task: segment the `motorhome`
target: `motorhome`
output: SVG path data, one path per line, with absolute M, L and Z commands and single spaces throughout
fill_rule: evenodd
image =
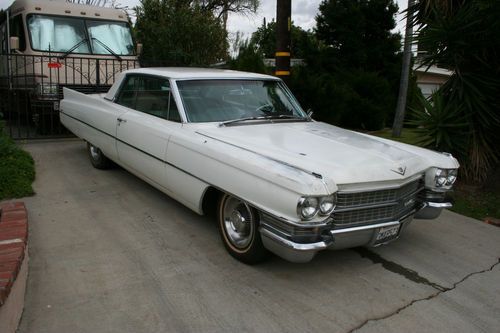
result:
M 85 93 L 106 92 L 114 82 L 116 74 L 124 70 L 138 67 L 137 56 L 142 45 L 136 45 L 132 36 L 129 19 L 125 11 L 120 9 L 76 4 L 60 0 L 17 0 L 0 16 L 0 96 L 3 107 L 0 111 L 11 125 L 16 121 L 26 127 L 36 127 L 37 132 L 51 133 L 54 128 L 59 101 L 62 96 L 62 88 L 67 87 Z

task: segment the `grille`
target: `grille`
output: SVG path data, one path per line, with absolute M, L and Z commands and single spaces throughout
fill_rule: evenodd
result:
M 396 201 L 413 193 L 421 187 L 421 179 L 410 183 L 395 189 L 379 190 L 366 192 L 346 193 L 339 192 L 337 198 L 337 208 L 349 208 L 366 205 L 373 205 Z
M 334 224 L 345 226 L 350 226 L 376 223 L 380 223 L 397 220 L 409 213 L 420 205 L 418 194 L 424 187 L 423 179 L 418 179 L 399 188 L 394 189 L 378 190 L 364 192 L 348 193 L 339 192 L 337 198 L 338 198 L 336 210 L 333 214 L 333 218 Z

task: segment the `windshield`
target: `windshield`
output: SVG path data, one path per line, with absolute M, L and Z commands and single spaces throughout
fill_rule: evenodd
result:
M 52 17 L 37 15 L 33 15 L 28 18 L 28 28 L 30 33 L 32 49 L 43 51 L 62 52 L 67 51 L 86 38 L 85 28 L 83 20 L 59 17 Z M 90 53 L 88 43 L 83 43 L 74 50 L 75 53 Z
M 121 55 L 131 55 L 134 51 L 133 43 L 129 28 L 127 24 L 123 22 L 90 21 L 87 21 L 88 32 L 92 42 L 93 54 L 110 54 L 110 52 L 104 48 L 103 43 L 116 54 Z M 98 39 L 102 43 L 99 43 L 92 38 Z
M 306 116 L 292 96 L 285 89 L 279 81 L 269 80 L 234 80 L 202 80 L 178 81 L 177 84 L 188 120 L 192 122 L 220 122 L 253 117 L 278 117 L 287 116 L 305 119 Z
M 81 43 L 71 53 L 93 54 L 106 55 L 111 53 L 101 44 L 104 44 L 117 55 L 133 55 L 134 51 L 133 42 L 128 24 L 124 22 L 119 22 L 90 20 L 86 20 L 79 18 L 74 18 L 39 15 L 30 15 L 27 22 L 30 35 L 32 49 L 40 51 L 65 52 L 72 49 L 76 44 Z

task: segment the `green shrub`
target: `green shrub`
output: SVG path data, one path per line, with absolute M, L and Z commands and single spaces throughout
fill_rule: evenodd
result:
M 252 72 L 257 73 L 268 74 L 270 71 L 265 65 L 263 61 L 263 55 L 257 48 L 254 44 L 245 41 L 239 45 L 239 52 L 237 57 L 229 62 L 229 67 L 234 70 L 238 70 Z
M 368 130 L 378 130 L 384 128 L 389 114 L 394 109 L 394 98 L 389 84 L 385 78 L 380 77 L 377 73 L 360 70 L 333 74 L 327 73 L 317 75 L 306 67 L 294 67 L 290 81 L 290 87 L 305 109 L 312 109 L 315 113 L 315 119 L 344 127 Z
M 344 110 L 341 120 L 341 125 L 350 128 L 358 128 L 372 131 L 384 128 L 388 114 L 393 110 L 395 106 L 389 83 L 386 79 L 373 72 L 368 72 L 360 70 L 355 70 L 341 76 L 345 83 L 352 91 L 348 105 L 348 109 Z
M 27 196 L 33 194 L 33 190 L 31 185 L 35 177 L 35 173 L 34 162 L 31 156 L 26 152 L 21 149 L 9 138 L 3 133 L 3 124 L 0 123 L 0 200 L 11 198 L 15 198 Z

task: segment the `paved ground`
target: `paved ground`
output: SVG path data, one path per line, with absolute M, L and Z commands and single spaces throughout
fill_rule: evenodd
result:
M 35 157 L 37 167 L 36 196 L 26 200 L 30 218 L 30 268 L 26 305 L 19 332 L 314 332 L 495 332 L 500 332 L 500 229 L 446 211 L 439 220 L 415 222 L 398 242 L 375 250 L 360 249 L 321 253 L 310 264 L 296 265 L 274 258 L 262 265 L 250 267 L 233 260 L 224 250 L 213 222 L 192 212 L 122 169 L 100 171 L 92 168 L 86 156 L 84 144 L 78 140 L 24 145 Z

